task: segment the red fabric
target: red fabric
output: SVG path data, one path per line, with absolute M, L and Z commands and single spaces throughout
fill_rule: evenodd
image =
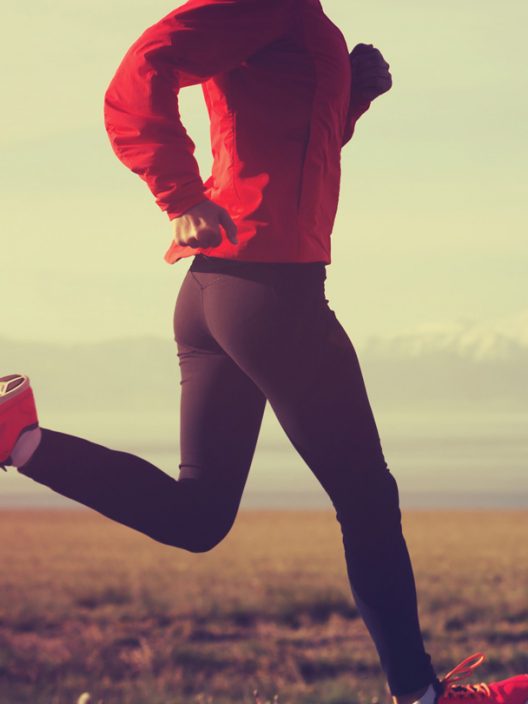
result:
M 199 252 L 215 256 L 250 261 L 288 262 L 331 261 L 330 239 L 339 197 L 341 148 L 352 136 L 357 118 L 371 106 L 354 96 L 350 57 L 344 36 L 324 13 L 319 0 L 189 0 L 148 28 L 128 49 L 104 95 L 104 122 L 114 152 L 126 166 L 145 180 L 160 207 L 172 219 L 207 198 L 226 208 L 238 228 L 238 244 L 231 243 L 222 230 L 222 243 L 216 247 L 196 248 L 172 243 L 163 257 L 169 264 Z M 203 183 L 194 154 L 195 145 L 181 122 L 178 105 L 178 90 L 192 84 L 201 84 L 211 123 L 212 173 Z
M 37 427 L 38 423 L 38 416 L 35 404 L 32 388 L 28 386 L 21 391 L 3 398 L 0 403 L 0 426 L 2 429 L 0 436 L 0 465 L 9 465 L 11 459 L 10 454 L 21 433 L 28 428 Z

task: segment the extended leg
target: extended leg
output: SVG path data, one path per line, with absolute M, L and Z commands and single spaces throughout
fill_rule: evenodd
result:
M 332 500 L 341 527 L 348 575 L 355 601 L 375 644 L 392 694 L 401 695 L 417 691 L 437 678 L 429 654 L 425 651 L 418 620 L 416 590 L 410 558 L 402 531 L 397 483 L 386 464 L 355 350 L 346 333 L 329 307 L 317 280 L 310 280 L 303 272 L 302 279 L 289 272 L 277 273 L 272 296 L 263 290 L 259 317 L 254 316 L 255 303 L 249 308 L 247 289 L 256 285 L 241 280 L 228 286 L 220 282 L 205 299 L 205 310 L 209 317 L 211 330 L 216 338 L 266 395 L 278 419 L 292 443 L 304 459 Z M 225 310 L 244 321 L 243 335 L 232 328 L 233 322 Z

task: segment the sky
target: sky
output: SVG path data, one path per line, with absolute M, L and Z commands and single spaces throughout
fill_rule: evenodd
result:
M 503 320 L 526 321 L 528 298 L 524 281 L 528 269 L 526 180 L 528 107 L 528 82 L 524 52 L 528 5 L 525 1 L 451 0 L 442 3 L 382 0 L 366 3 L 341 0 L 323 0 L 324 11 L 341 29 L 351 50 L 358 42 L 375 44 L 390 65 L 393 88 L 378 98 L 357 124 L 355 135 L 342 152 L 341 199 L 332 238 L 332 263 L 328 266 L 327 298 L 354 341 L 468 319 L 484 325 Z M 172 317 L 176 294 L 192 258 L 170 265 L 162 259 L 171 239 L 170 221 L 157 207 L 145 183 L 120 163 L 112 151 L 104 129 L 102 113 L 104 91 L 127 48 L 148 27 L 176 6 L 158 0 L 73 3 L 62 0 L 43 0 L 38 3 L 13 3 L 5 10 L 0 55 L 6 67 L 2 82 L 4 123 L 1 133 L 0 205 L 2 332 L 10 338 L 43 342 L 93 341 L 145 334 L 172 338 Z M 196 155 L 204 181 L 210 173 L 211 161 L 207 114 L 200 86 L 191 86 L 180 92 L 181 118 L 196 146 Z
M 359 119 L 353 139 L 343 148 L 341 198 L 332 238 L 332 262 L 327 269 L 326 296 L 355 344 L 410 333 L 413 344 L 437 334 L 458 340 L 458 330 L 475 330 L 483 342 L 489 329 L 528 344 L 528 298 L 524 279 L 528 269 L 526 180 L 528 107 L 528 74 L 524 68 L 528 2 L 511 0 L 501 4 L 487 0 L 447 0 L 443 2 L 322 0 L 326 14 L 340 27 L 351 50 L 357 43 L 373 43 L 389 63 L 394 85 Z M 141 33 L 176 6 L 157 0 L 93 0 L 89 3 L 43 0 L 38 3 L 12 3 L 5 9 L 0 55 L 5 71 L 2 80 L 3 125 L 0 134 L 0 311 L 1 337 L 33 343 L 36 368 L 47 343 L 97 343 L 112 339 L 147 336 L 172 340 L 172 316 L 178 290 L 192 258 L 169 265 L 162 259 L 171 239 L 170 223 L 143 181 L 120 163 L 111 149 L 103 124 L 103 95 L 125 51 Z M 472 493 L 477 485 L 491 496 L 500 488 L 518 492 L 526 454 L 524 444 L 507 466 L 512 487 L 504 485 L 504 438 L 495 439 L 483 472 L 485 447 L 472 437 L 468 423 L 456 429 L 471 444 L 465 464 L 456 444 L 451 458 L 442 439 L 433 447 L 430 434 L 439 430 L 428 413 L 424 415 L 425 451 L 416 438 L 416 417 L 405 431 L 400 414 L 394 427 L 378 413 L 381 432 L 401 481 L 404 502 L 412 491 L 446 491 L 456 475 Z M 288 450 L 275 418 L 267 411 L 259 459 L 250 486 L 317 490 L 298 455 Z M 208 118 L 200 86 L 191 86 L 179 93 L 183 124 L 194 141 L 203 180 L 210 174 L 211 158 Z M 90 423 L 64 408 L 56 426 L 70 432 L 107 432 L 107 425 L 98 410 Z M 366 355 L 365 372 L 375 398 L 378 379 L 380 407 L 388 392 L 379 370 Z M 283 443 L 281 461 L 269 462 L 267 453 L 280 435 Z M 176 433 L 173 442 L 163 467 L 176 471 Z M 10 477 L 11 492 L 26 490 L 18 477 Z M 74 375 L 75 358 L 68 365 L 61 356 L 64 374 Z M 34 379 L 43 387 L 58 369 Z M 129 448 L 130 436 L 123 420 L 123 448 Z M 487 431 L 479 420 L 475 438 Z

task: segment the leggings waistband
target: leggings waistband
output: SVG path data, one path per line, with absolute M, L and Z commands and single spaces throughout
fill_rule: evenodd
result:
M 326 262 L 257 262 L 231 259 L 211 256 L 199 253 L 195 255 L 190 267 L 191 271 L 219 272 L 217 273 L 230 272 L 255 272 L 274 271 L 288 273 L 292 275 L 296 275 L 321 276 L 324 280 L 326 277 Z

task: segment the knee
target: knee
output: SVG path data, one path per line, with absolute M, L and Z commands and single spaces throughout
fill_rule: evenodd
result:
M 351 477 L 336 493 L 334 503 L 337 521 L 349 527 L 362 528 L 368 525 L 370 534 L 374 534 L 377 526 L 382 530 L 390 526 L 394 528 L 401 526 L 401 516 L 398 485 L 395 476 L 386 468 L 379 471 L 374 471 L 358 476 Z
M 218 488 L 203 483 L 196 480 L 184 480 L 185 501 L 176 516 L 163 516 L 162 526 L 158 526 L 157 540 L 173 547 L 177 547 L 193 553 L 202 553 L 210 551 L 222 541 L 230 531 L 237 515 L 238 507 L 238 501 L 229 496 L 223 496 Z
M 192 553 L 202 553 L 209 552 L 223 541 L 230 531 L 235 518 L 227 522 L 201 524 L 193 526 L 188 530 L 184 537 L 178 530 L 177 535 L 169 535 L 168 539 L 163 541 L 172 546 L 180 548 Z
M 186 541 L 186 543 L 182 547 L 189 552 L 194 553 L 203 553 L 211 551 L 214 548 L 227 536 L 227 532 L 219 532 L 214 534 L 199 536 L 194 536 Z

